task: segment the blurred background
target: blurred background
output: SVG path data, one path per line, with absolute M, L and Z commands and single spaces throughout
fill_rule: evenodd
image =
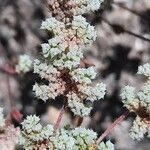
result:
M 97 79 L 93 82 L 102 81 L 107 84 L 107 94 L 104 100 L 101 100 L 94 103 L 94 108 L 91 113 L 90 117 L 84 118 L 82 125 L 83 126 L 91 128 L 100 135 L 110 124 L 126 110 L 123 105 L 119 96 L 120 90 L 123 86 L 128 84 L 134 86 L 138 89 L 143 83 L 143 78 L 136 75 L 137 70 L 139 65 L 150 61 L 150 0 L 105 0 L 101 8 L 96 13 L 85 14 L 87 21 L 96 26 L 98 36 L 96 41 L 92 46 L 87 48 L 85 54 L 87 61 L 95 65 L 98 71 Z M 19 55 L 24 54 L 30 55 L 33 59 L 37 57 L 41 51 L 40 44 L 47 41 L 47 39 L 51 38 L 51 35 L 45 32 L 40 30 L 41 21 L 50 16 L 46 0 L 0 0 L 0 106 L 5 108 L 5 115 L 9 114 L 14 109 L 19 110 L 23 115 L 25 117 L 30 114 L 35 114 L 39 115 L 44 123 L 55 123 L 63 103 L 61 97 L 59 97 L 55 100 L 51 100 L 44 102 L 35 98 L 31 88 L 35 82 L 40 82 L 40 78 L 31 71 L 23 75 L 15 75 L 8 72 L 9 67 L 13 68 L 17 64 Z M 111 139 L 115 144 L 117 150 L 150 150 L 150 141 L 147 139 L 141 142 L 136 142 L 131 139 L 128 134 L 130 127 L 135 116 L 131 114 L 126 120 L 116 127 L 114 131 L 107 138 Z M 75 120 L 72 114 L 68 110 L 64 116 L 62 121 L 62 125 L 70 124 L 74 124 Z M 14 123 L 17 127 L 18 122 L 14 119 Z

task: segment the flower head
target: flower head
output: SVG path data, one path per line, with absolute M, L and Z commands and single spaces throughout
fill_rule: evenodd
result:
M 40 118 L 34 115 L 32 116 L 27 116 L 27 117 L 22 123 L 22 133 L 21 131 L 19 143 L 24 146 L 25 149 L 34 149 L 34 147 L 38 148 L 39 147 L 48 139 L 53 135 L 54 130 L 52 125 L 48 125 L 43 127 L 40 123 Z
M 72 136 L 74 137 L 75 141 L 75 149 L 88 149 L 89 146 L 95 144 L 97 138 L 97 134 L 94 132 L 92 130 L 79 127 L 80 128 L 74 128 L 76 129 L 72 130 Z
M 22 73 L 20 72 L 25 73 L 31 70 L 32 66 L 32 62 L 31 58 L 27 55 L 20 55 L 18 65 L 16 66 L 16 70 L 18 73 Z

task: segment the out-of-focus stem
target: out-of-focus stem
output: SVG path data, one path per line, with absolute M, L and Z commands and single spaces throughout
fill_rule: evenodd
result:
M 112 131 L 116 126 L 117 125 L 121 123 L 129 114 L 129 111 L 127 111 L 123 114 L 112 123 L 105 131 L 98 139 L 97 142 L 98 145 L 109 133 L 113 132 Z
M 10 104 L 10 110 L 12 110 L 13 104 L 13 96 L 11 92 L 10 78 L 9 75 L 6 75 L 6 80 L 8 93 L 8 96 Z
M 10 64 L 7 64 L 2 67 L 0 67 L 0 71 L 10 75 L 15 75 L 16 74 L 16 70 L 10 66 L 8 65 Z
M 61 109 L 58 117 L 56 122 L 54 126 L 54 131 L 56 132 L 59 127 L 64 113 L 65 109 L 65 105 L 63 105 Z

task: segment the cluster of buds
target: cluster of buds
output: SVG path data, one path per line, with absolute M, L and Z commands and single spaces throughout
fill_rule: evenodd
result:
M 101 0 L 58 0 L 60 1 L 56 0 L 48 0 L 49 4 L 48 6 L 52 14 L 52 16 L 53 16 L 59 20 L 67 23 L 68 22 L 73 18 L 71 17 L 79 14 L 83 14 L 86 13 L 90 11 L 94 11 L 99 9 L 101 4 L 103 0 L 99 1 Z
M 133 139 L 140 140 L 144 138 L 144 135 L 148 135 L 146 136 L 150 137 L 150 64 L 148 63 L 141 66 L 139 66 L 137 74 L 144 75 L 146 78 L 146 80 L 144 84 L 141 88 L 136 94 L 135 89 L 136 88 L 129 86 L 125 86 L 122 90 L 121 96 L 123 100 L 124 106 L 132 112 L 134 112 L 137 116 L 130 131 L 130 134 Z
M 106 144 L 103 142 L 99 144 L 96 143 L 97 135 L 95 132 L 89 129 L 82 128 L 80 127 L 73 129 L 72 129 L 68 127 L 61 128 L 57 133 L 54 132 L 54 128 L 53 125 L 48 125 L 43 127 L 40 122 L 40 118 L 34 115 L 35 116 L 28 116 L 22 123 L 22 133 L 20 136 L 20 144 L 23 145 L 24 149 L 27 150 L 87 150 L 114 150 L 114 146 L 110 141 L 106 142 Z

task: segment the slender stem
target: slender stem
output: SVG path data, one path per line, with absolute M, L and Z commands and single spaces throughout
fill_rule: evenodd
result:
M 6 80 L 8 92 L 8 97 L 10 104 L 10 110 L 12 110 L 13 104 L 13 96 L 11 90 L 10 79 L 9 75 L 6 75 Z
M 99 144 L 110 132 L 111 134 L 111 132 L 116 126 L 117 125 L 119 124 L 128 116 L 129 112 L 130 111 L 127 111 L 124 113 L 111 124 L 99 138 L 98 137 L 97 144 Z
M 64 113 L 65 109 L 65 105 L 63 105 L 61 109 L 58 117 L 56 122 L 54 126 L 54 131 L 56 132 L 59 127 Z
M 141 35 L 128 30 L 125 30 L 125 32 L 140 39 L 145 41 L 150 42 L 150 39 L 145 37 Z

